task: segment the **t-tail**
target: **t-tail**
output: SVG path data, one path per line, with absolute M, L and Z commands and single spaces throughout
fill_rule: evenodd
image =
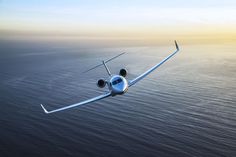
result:
M 122 53 L 117 55 L 105 61 L 102 61 L 102 63 L 95 66 L 81 73 L 86 73 L 92 70 L 104 65 L 109 76 L 111 75 L 110 71 L 106 64 L 107 63 L 119 57 L 124 54 L 126 53 L 124 52 Z

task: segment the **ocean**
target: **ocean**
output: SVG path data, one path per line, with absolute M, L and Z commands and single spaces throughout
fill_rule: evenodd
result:
M 236 45 L 230 44 L 198 44 L 190 45 L 179 42 L 180 52 L 143 80 L 131 87 L 125 95 L 112 97 L 75 108 L 53 114 L 45 114 L 40 106 L 41 103 L 49 110 L 79 102 L 101 94 L 108 89 L 99 89 L 96 85 L 98 79 L 108 77 L 105 68 L 101 67 L 84 74 L 83 71 L 122 52 L 126 52 L 126 54 L 107 64 L 113 74 L 117 74 L 122 67 L 128 69 L 128 79 L 134 78 L 160 61 L 175 50 L 174 44 L 151 46 L 99 47 L 80 44 L 76 42 L 72 43 L 16 40 L 0 40 L 0 125 L 0 156 L 4 157 L 21 156 L 46 157 L 70 156 L 83 157 L 119 157 L 171 157 L 176 156 L 185 157 L 232 157 L 236 156 Z

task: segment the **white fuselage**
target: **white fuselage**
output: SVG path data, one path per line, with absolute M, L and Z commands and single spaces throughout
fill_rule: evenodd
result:
M 117 95 L 121 95 L 125 93 L 126 91 L 127 93 L 128 87 L 128 83 L 127 81 L 123 76 L 119 75 L 112 75 L 109 79 L 109 81 L 107 82 L 109 90 L 111 91 L 112 95 L 113 96 Z

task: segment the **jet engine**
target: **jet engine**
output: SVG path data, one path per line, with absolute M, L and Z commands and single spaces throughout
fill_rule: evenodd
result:
M 121 69 L 119 73 L 119 75 L 123 76 L 124 77 L 128 76 L 127 75 L 127 70 L 125 69 Z
M 97 83 L 97 86 L 101 88 L 104 88 L 106 84 L 106 81 L 103 79 L 99 79 Z

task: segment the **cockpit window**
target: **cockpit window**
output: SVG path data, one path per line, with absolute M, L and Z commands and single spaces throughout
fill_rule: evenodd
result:
M 113 84 L 111 85 L 115 85 L 123 81 L 121 80 L 123 79 L 119 78 L 111 83 Z

